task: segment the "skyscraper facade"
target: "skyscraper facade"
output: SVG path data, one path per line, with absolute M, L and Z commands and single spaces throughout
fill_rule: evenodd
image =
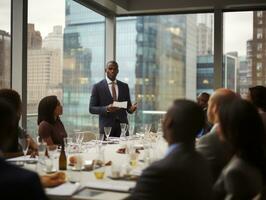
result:
M 39 31 L 35 30 L 34 24 L 28 24 L 28 44 L 27 83 L 27 112 L 28 116 L 27 118 L 28 122 L 27 126 L 31 133 L 37 132 L 37 112 L 39 101 L 44 97 L 48 95 L 55 95 L 61 100 L 63 95 L 62 86 L 62 40 L 63 42 L 62 27 L 60 33 L 60 27 L 55 27 L 52 33 L 51 33 L 46 37 L 44 43 Z
M 66 21 L 64 33 L 64 43 L 63 82 L 63 89 L 64 97 L 63 95 L 64 113 L 63 118 L 67 128 L 71 132 L 79 130 L 85 130 L 89 129 L 97 132 L 98 126 L 98 117 L 90 114 L 89 111 L 89 102 L 91 93 L 92 85 L 104 77 L 104 24 L 105 18 L 74 1 L 70 0 L 66 0 L 66 12 L 65 21 Z
M 10 86 L 11 68 L 11 62 L 10 64 L 11 58 L 10 56 L 11 52 L 11 45 L 10 41 L 11 38 L 9 33 L 5 31 L 1 30 L 0 31 L 0 88 L 9 88 Z
M 135 92 L 137 100 L 140 102 L 138 107 L 139 111 L 136 115 L 136 121 L 140 123 L 150 123 L 156 121 L 157 116 L 152 114 L 152 112 L 165 111 L 171 104 L 174 99 L 195 96 L 196 92 L 196 36 L 194 28 L 195 28 L 195 15 L 170 15 L 168 16 L 147 16 L 137 17 L 137 22 L 136 27 L 137 31 L 136 46 L 137 44 L 136 77 Z M 149 114 L 145 114 L 145 111 L 150 111 Z M 186 89 L 190 87 L 190 91 Z
M 266 85 L 266 54 L 265 50 L 266 46 L 266 11 L 254 11 L 253 14 L 253 36 L 252 40 L 248 41 L 247 44 L 248 48 L 247 49 L 248 64 L 248 68 L 250 68 L 252 73 L 252 85 Z

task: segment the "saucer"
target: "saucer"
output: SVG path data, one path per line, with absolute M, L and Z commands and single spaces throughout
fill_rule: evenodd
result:
M 77 168 L 73 167 L 70 169 L 73 171 L 81 171 L 85 169 L 85 167 L 83 165 L 81 168 Z

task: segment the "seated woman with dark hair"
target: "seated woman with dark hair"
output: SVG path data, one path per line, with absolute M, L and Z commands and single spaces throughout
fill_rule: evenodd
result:
M 219 118 L 221 130 L 220 139 L 226 140 L 233 148 L 234 155 L 227 166 L 223 170 L 220 176 L 214 185 L 215 199 L 251 199 L 262 192 L 266 179 L 266 140 L 262 121 L 255 107 L 247 101 L 239 99 L 222 105 L 219 110 Z
M 43 98 L 40 102 L 38 108 L 38 118 L 37 122 L 39 126 L 38 133 L 39 131 L 39 136 L 48 144 L 46 145 L 51 145 L 55 144 L 62 145 L 64 141 L 63 140 L 67 135 L 66 131 L 62 122 L 61 121 L 59 116 L 62 115 L 63 111 L 62 107 L 59 101 L 56 96 L 52 95 L 54 96 L 48 96 Z
M 15 111 L 16 115 L 16 136 L 17 137 L 13 138 L 12 144 L 9 147 L 9 149 L 6 149 L 6 152 L 3 152 L 5 157 L 12 157 L 18 155 L 18 153 L 22 153 L 22 150 L 20 145 L 19 144 L 18 140 L 21 138 L 27 138 L 29 141 L 29 147 L 30 151 L 37 151 L 37 145 L 31 137 L 27 134 L 26 130 L 20 127 L 19 125 L 19 121 L 21 117 L 21 104 L 22 104 L 20 96 L 15 90 L 9 89 L 0 89 L 0 98 L 1 98 L 7 101 L 12 107 Z

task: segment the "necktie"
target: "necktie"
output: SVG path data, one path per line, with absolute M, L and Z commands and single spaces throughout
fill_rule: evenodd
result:
M 112 88 L 111 86 L 113 99 L 115 102 L 117 100 L 117 96 L 115 87 L 115 83 L 116 82 L 112 81 Z

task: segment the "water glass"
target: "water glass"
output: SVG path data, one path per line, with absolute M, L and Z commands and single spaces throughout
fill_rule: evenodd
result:
M 26 155 L 28 151 L 29 146 L 29 142 L 30 142 L 28 138 L 26 137 L 22 137 L 24 138 L 19 138 L 19 144 L 21 145 L 24 156 L 24 159 L 26 159 Z
M 106 138 L 107 142 L 109 140 L 110 132 L 111 134 L 112 127 L 104 127 L 104 131 Z
M 93 167 L 93 172 L 97 180 L 98 179 L 103 179 L 104 177 L 105 171 L 105 167 L 104 152 L 104 148 L 101 146 L 99 146 L 96 152 L 96 159 L 94 160 Z
M 134 134 L 135 127 L 132 125 L 130 125 L 129 128 L 129 136 L 131 139 Z
M 150 133 L 151 127 L 153 125 L 149 124 L 145 124 L 143 125 L 144 131 L 145 136 L 146 135 Z
M 70 137 L 66 137 L 65 139 L 64 137 L 64 143 L 66 152 L 68 155 L 71 151 L 72 138 Z
M 120 123 L 121 133 L 120 137 L 125 137 L 126 135 L 126 133 L 128 129 L 128 124 L 126 123 Z
M 38 150 L 39 160 L 43 160 L 45 156 L 46 147 L 46 143 L 42 142 L 40 143 L 38 143 Z
M 121 168 L 119 164 L 113 163 L 112 164 L 111 169 L 111 173 L 113 178 L 119 178 L 120 176 Z

